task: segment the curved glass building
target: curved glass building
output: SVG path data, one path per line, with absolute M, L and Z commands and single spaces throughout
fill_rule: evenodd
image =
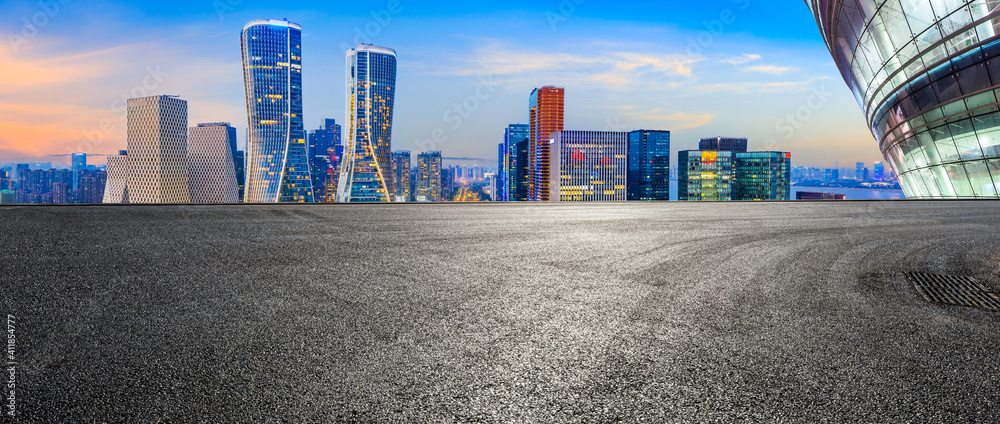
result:
M 346 60 L 347 73 L 345 134 L 343 139 L 344 157 L 341 163 L 340 180 L 338 186 L 338 202 L 388 202 L 396 196 L 391 155 L 391 137 L 397 64 L 396 52 L 392 49 L 363 44 L 347 51 Z
M 313 198 L 302 112 L 301 26 L 287 21 L 269 20 L 255 20 L 248 23 L 242 32 L 242 56 L 247 104 L 249 133 L 246 172 L 245 202 L 250 203 L 301 202 L 313 202 Z
M 806 0 L 818 23 L 823 37 L 841 72 L 861 107 L 884 156 L 899 177 L 900 183 L 908 198 L 998 198 L 1000 187 L 1000 53 L 1000 2 L 986 0 Z

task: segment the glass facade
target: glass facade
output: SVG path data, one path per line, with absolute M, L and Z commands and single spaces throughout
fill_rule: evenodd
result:
M 678 195 L 678 201 L 729 201 L 732 197 L 733 160 L 735 153 L 727 151 L 699 151 L 690 150 L 679 152 Z
M 748 138 L 716 137 L 712 138 L 704 138 L 699 140 L 699 150 L 706 151 L 719 151 L 744 152 L 748 152 Z
M 301 26 L 287 21 L 269 20 L 255 20 L 247 24 L 242 33 L 242 53 L 249 131 L 245 201 L 251 203 L 300 202 L 313 202 L 313 194 L 303 120 L 302 89 Z
M 638 130 L 629 133 L 628 140 L 628 201 L 670 201 L 670 131 Z
M 338 188 L 338 202 L 388 202 L 394 198 L 395 187 L 391 154 L 391 139 L 397 66 L 396 52 L 392 49 L 362 44 L 347 52 L 347 96 L 344 145 L 345 156 L 341 163 L 340 181 Z
M 87 166 L 86 162 L 86 153 L 72 153 L 71 158 L 71 167 L 73 174 L 73 183 L 72 190 L 80 190 L 80 177 L 82 172 L 86 170 Z
M 783 152 L 740 152 L 735 154 L 734 169 L 732 189 L 732 200 L 741 201 L 763 201 L 790 200 L 791 153 Z
M 505 129 L 504 138 L 504 150 L 505 158 L 502 172 L 505 185 L 504 201 L 526 201 L 528 186 L 527 163 L 526 151 L 522 153 L 520 149 L 526 149 L 531 127 L 525 124 L 511 124 Z
M 908 198 L 997 198 L 1000 184 L 1000 110 L 997 105 L 1000 94 L 1000 2 L 989 0 L 807 0 L 829 49 L 859 104 L 889 166 L 899 177 L 900 183 Z

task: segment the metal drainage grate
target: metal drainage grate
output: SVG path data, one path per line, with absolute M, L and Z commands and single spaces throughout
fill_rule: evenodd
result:
M 996 310 L 1000 310 L 1000 297 L 990 292 L 973 278 L 923 273 L 908 273 L 904 273 L 927 301 L 956 305 L 984 308 Z

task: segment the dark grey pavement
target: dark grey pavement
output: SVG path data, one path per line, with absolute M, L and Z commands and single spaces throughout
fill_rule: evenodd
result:
M 1000 202 L 811 203 L 486 205 L 75 207 L 0 208 L 0 314 L 16 316 L 17 406 L 21 420 L 44 422 L 316 422 L 341 421 L 416 422 L 1000 422 L 1000 312 L 926 303 L 903 277 L 905 270 L 973 276 L 1000 293 Z

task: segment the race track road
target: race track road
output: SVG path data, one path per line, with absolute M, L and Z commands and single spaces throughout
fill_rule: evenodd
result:
M 1000 422 L 1000 311 L 927 303 L 903 275 L 908 270 L 974 277 L 1000 294 L 1000 202 L 671 203 L 571 204 L 7 207 L 0 209 L 0 314 L 16 317 L 16 410 L 23 422 L 318 422 L 341 421 L 412 422 Z

